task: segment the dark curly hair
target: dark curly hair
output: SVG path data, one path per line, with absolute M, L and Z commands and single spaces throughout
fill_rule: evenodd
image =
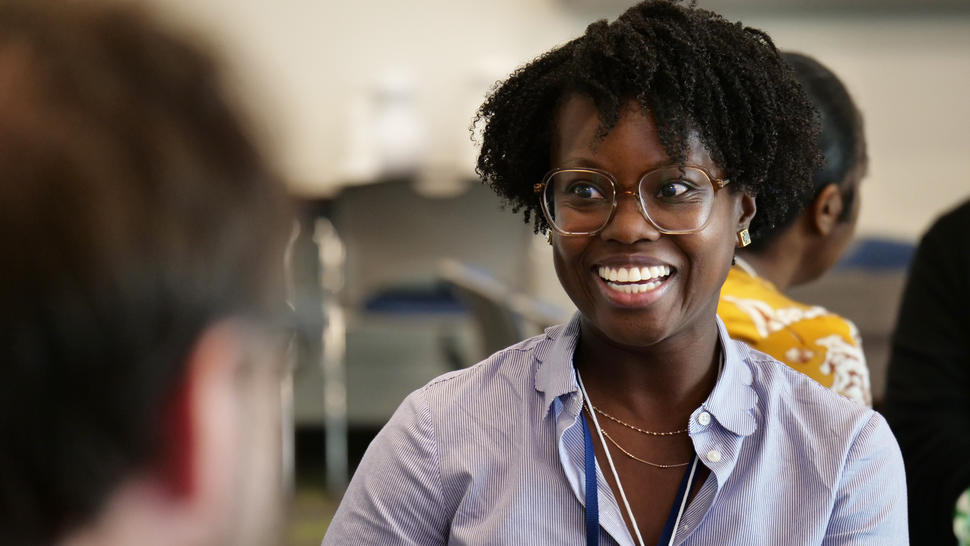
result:
M 757 195 L 758 210 L 749 230 L 755 239 L 767 232 L 810 194 L 812 173 L 820 161 L 816 142 L 818 130 L 813 108 L 766 33 L 730 22 L 715 13 L 669 0 L 652 0 L 633 6 L 612 23 L 602 20 L 589 25 L 584 35 L 548 52 L 517 70 L 494 90 L 476 114 L 475 127 L 484 125 L 476 172 L 517 212 L 524 210 L 525 222 L 532 220 L 536 232 L 549 229 L 532 188 L 550 168 L 551 140 L 555 117 L 564 98 L 576 93 L 592 98 L 599 112 L 604 137 L 616 124 L 627 101 L 634 100 L 655 117 L 660 140 L 673 160 L 684 161 L 689 131 L 696 130 L 713 157 L 732 180 L 731 188 Z

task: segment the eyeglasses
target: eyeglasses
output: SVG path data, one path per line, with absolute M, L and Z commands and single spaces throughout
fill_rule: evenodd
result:
M 702 230 L 710 220 L 716 191 L 728 184 L 730 180 L 714 178 L 701 167 L 685 165 L 668 165 L 647 172 L 640 179 L 636 190 L 618 190 L 619 184 L 611 174 L 603 170 L 588 168 L 554 169 L 545 176 L 542 182 L 534 186 L 534 191 L 541 195 L 541 207 L 550 226 L 562 235 L 595 235 L 607 226 L 614 216 L 619 195 L 637 196 L 642 215 L 663 234 L 686 234 Z

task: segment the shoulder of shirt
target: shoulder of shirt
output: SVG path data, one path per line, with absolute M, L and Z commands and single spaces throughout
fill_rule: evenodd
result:
M 445 389 L 450 390 L 464 388 L 473 388 L 480 389 L 484 387 L 483 383 L 498 373 L 502 373 L 503 368 L 515 367 L 514 372 L 524 372 L 526 367 L 530 374 L 536 363 L 534 352 L 537 346 L 543 342 L 548 342 L 547 335 L 543 333 L 527 339 L 506 348 L 500 350 L 481 361 L 469 367 L 445 373 L 429 381 L 421 390 L 427 393 Z
M 970 257 L 964 252 L 954 252 L 954 247 L 970 248 L 970 240 L 964 236 L 970 225 L 970 199 L 939 216 L 921 238 L 917 256 L 930 250 L 939 252 L 946 252 L 948 260 L 954 260 L 966 263 L 970 261 Z
M 875 412 L 860 402 L 848 399 L 823 386 L 813 379 L 769 355 L 752 348 L 743 342 L 732 340 L 736 346 L 738 355 L 747 362 L 752 373 L 752 387 L 756 391 L 763 414 L 776 416 L 783 413 L 795 418 L 804 426 L 800 429 L 806 436 L 828 432 L 847 433 L 851 430 L 857 430 L 871 420 Z

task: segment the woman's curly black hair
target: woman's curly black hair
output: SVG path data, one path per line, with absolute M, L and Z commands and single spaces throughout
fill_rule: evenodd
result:
M 603 20 L 590 24 L 584 35 L 548 52 L 517 70 L 494 90 L 477 113 L 474 126 L 484 125 L 476 172 L 517 212 L 524 210 L 525 222 L 532 220 L 536 232 L 548 229 L 533 188 L 550 168 L 551 140 L 556 115 L 564 98 L 576 93 L 591 97 L 600 113 L 602 137 L 615 126 L 626 104 L 633 99 L 655 117 L 659 138 L 673 161 L 684 161 L 690 130 L 696 130 L 715 161 L 733 182 L 730 187 L 757 195 L 757 213 L 749 229 L 755 239 L 768 231 L 793 207 L 798 207 L 812 189 L 812 174 L 819 161 L 817 141 L 818 128 L 814 110 L 769 37 L 761 31 L 730 22 L 715 13 L 680 4 L 675 0 L 649 0 L 630 8 L 611 24 Z

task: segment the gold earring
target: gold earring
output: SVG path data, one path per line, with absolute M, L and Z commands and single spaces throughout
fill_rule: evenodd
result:
M 551 247 L 552 243 L 551 230 L 547 230 L 546 233 L 546 240 L 547 242 Z
M 747 228 L 745 228 L 737 232 L 737 238 L 739 247 L 743 248 L 751 244 L 751 240 L 749 232 Z

